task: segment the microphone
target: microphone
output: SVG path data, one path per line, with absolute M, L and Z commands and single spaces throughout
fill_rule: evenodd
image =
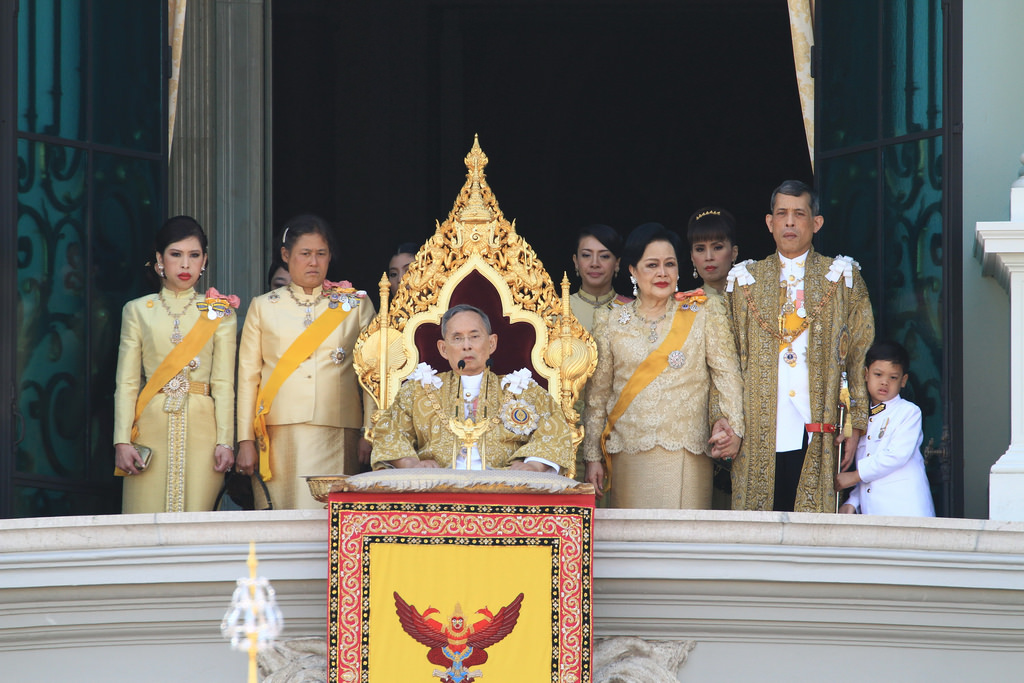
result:
M 460 371 L 465 369 L 466 365 L 465 361 L 460 359 L 457 364 L 457 366 Z
M 493 365 L 493 361 L 490 357 L 485 362 L 485 364 L 487 368 L 491 368 Z

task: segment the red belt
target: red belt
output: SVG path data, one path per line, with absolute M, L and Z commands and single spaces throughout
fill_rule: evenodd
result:
M 805 425 L 805 431 L 809 433 L 822 432 L 833 433 L 837 430 L 834 424 L 824 423 L 813 423 Z

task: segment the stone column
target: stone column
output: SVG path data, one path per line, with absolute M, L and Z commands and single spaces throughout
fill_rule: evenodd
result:
M 217 226 L 214 193 L 216 173 L 215 122 L 216 103 L 214 49 L 216 37 L 212 0 L 192 0 L 188 3 L 183 42 L 176 126 L 169 167 L 168 215 L 191 215 L 202 225 L 212 240 L 217 240 Z M 215 250 L 206 279 L 208 283 L 217 283 L 219 259 Z
M 1010 299 L 1010 416 L 1011 428 L 1009 448 L 990 469 L 989 518 L 993 520 L 1012 521 L 1024 521 L 1024 177 L 1020 177 L 1011 188 L 1010 222 L 977 222 L 976 227 L 976 240 L 975 255 L 983 261 L 983 274 L 995 277 L 1008 292 Z
M 215 285 L 220 291 L 240 295 L 244 307 L 249 299 L 263 291 L 263 279 L 271 229 L 268 225 L 270 195 L 269 72 L 269 22 L 270 0 L 190 0 L 186 18 L 176 128 L 169 169 L 169 215 L 186 214 L 195 217 L 209 234 L 211 262 L 201 287 Z
M 211 247 L 216 249 L 218 289 L 240 296 L 245 303 L 263 290 L 263 280 L 270 230 L 268 224 L 270 185 L 269 155 L 270 141 L 268 116 L 269 0 L 214 0 L 216 23 L 216 168 L 215 201 L 217 226 Z

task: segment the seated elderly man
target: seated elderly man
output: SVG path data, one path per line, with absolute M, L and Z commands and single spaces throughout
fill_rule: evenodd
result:
M 529 370 L 523 369 L 502 377 L 489 371 L 489 359 L 497 344 L 497 335 L 492 333 L 489 319 L 483 311 L 468 305 L 456 305 L 442 316 L 438 350 L 451 366 L 451 371 L 439 375 L 427 364 L 421 363 L 405 382 L 392 404 L 382 415 L 376 426 L 372 457 L 373 467 L 437 467 L 463 469 L 486 469 L 505 468 L 563 473 L 573 457 L 570 429 L 550 395 L 533 380 Z

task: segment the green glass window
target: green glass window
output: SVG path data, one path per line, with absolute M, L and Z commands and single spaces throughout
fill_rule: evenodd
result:
M 32 516 L 118 512 L 120 508 L 119 482 L 112 476 L 112 395 L 122 305 L 144 292 L 143 273 L 153 233 L 164 215 L 166 178 L 164 81 L 165 5 L 134 0 L 43 0 L 21 4 L 17 20 L 17 118 L 18 192 L 16 249 L 17 273 L 9 273 L 17 310 L 14 378 L 17 427 L 10 500 L 0 501 L 0 516 Z
M 948 390 L 944 311 L 945 274 L 944 233 L 948 228 L 944 214 L 943 152 L 945 131 L 941 107 L 943 100 L 944 29 L 941 0 L 832 0 L 819 4 L 821 67 L 817 93 L 819 120 L 816 168 L 827 227 L 819 233 L 822 252 L 849 254 L 860 262 L 876 316 L 876 339 L 894 339 L 907 347 L 911 357 L 910 379 L 903 395 L 919 405 L 923 414 L 925 443 L 941 444 L 946 433 Z M 938 513 L 949 515 L 950 481 L 939 473 L 950 469 L 933 460 L 928 463 Z

